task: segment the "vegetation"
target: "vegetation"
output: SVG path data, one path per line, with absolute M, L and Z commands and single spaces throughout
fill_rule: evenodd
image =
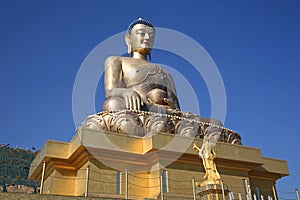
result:
M 36 153 L 29 150 L 26 150 L 18 148 L 11 148 L 7 146 L 9 145 L 4 145 L 0 146 L 0 184 L 3 188 L 3 192 L 6 192 L 6 186 L 9 185 L 24 185 L 35 188 L 35 190 L 38 185 L 40 185 L 36 182 L 28 180 L 28 176 L 30 165 L 35 156 Z

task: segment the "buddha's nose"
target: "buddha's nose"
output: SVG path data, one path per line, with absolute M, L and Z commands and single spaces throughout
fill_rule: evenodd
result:
M 149 33 L 146 33 L 144 37 L 144 39 L 145 39 L 149 40 L 150 36 L 149 37 Z

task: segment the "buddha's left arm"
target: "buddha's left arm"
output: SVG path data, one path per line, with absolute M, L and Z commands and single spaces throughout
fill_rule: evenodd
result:
M 175 85 L 172 77 L 169 73 L 168 75 L 168 79 L 167 88 L 168 97 L 171 102 L 173 102 L 174 106 L 171 108 L 176 109 L 180 110 L 180 107 L 177 95 Z

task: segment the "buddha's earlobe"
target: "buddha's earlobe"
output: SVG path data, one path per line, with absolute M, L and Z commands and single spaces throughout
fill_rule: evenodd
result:
M 128 54 L 131 54 L 132 52 L 132 50 L 130 42 L 130 34 L 126 34 L 125 37 L 125 41 L 127 45 L 128 49 Z
M 128 54 L 131 54 L 132 52 L 132 50 L 131 45 L 127 45 L 128 47 Z

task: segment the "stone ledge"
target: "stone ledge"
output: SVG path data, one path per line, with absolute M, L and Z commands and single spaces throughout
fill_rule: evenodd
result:
M 82 159 L 87 156 L 89 151 L 95 151 L 94 155 L 100 154 L 105 159 L 110 156 L 116 161 L 121 160 L 125 162 L 124 157 L 128 156 L 128 162 L 135 162 L 139 163 L 142 161 L 152 159 L 153 161 L 157 160 L 156 151 L 160 150 L 160 159 L 168 159 L 169 155 L 174 154 L 181 154 L 185 157 L 183 162 L 188 162 L 191 164 L 195 164 L 199 163 L 198 154 L 191 148 L 194 141 L 198 146 L 202 146 L 202 139 L 180 136 L 164 133 L 160 133 L 153 136 L 143 138 L 108 132 L 95 131 L 83 128 L 79 128 L 76 134 L 70 142 L 47 141 L 43 148 L 31 164 L 29 175 L 32 179 L 38 179 L 37 174 L 41 171 L 43 160 L 55 159 L 56 161 L 65 162 L 76 170 L 76 163 L 74 159 L 78 160 L 78 156 L 82 155 Z M 241 166 L 245 171 L 263 171 L 274 174 L 278 177 L 289 175 L 289 171 L 286 161 L 262 157 L 261 149 L 244 146 L 222 143 L 217 143 L 217 160 L 218 167 L 232 168 L 231 164 L 237 167 Z

